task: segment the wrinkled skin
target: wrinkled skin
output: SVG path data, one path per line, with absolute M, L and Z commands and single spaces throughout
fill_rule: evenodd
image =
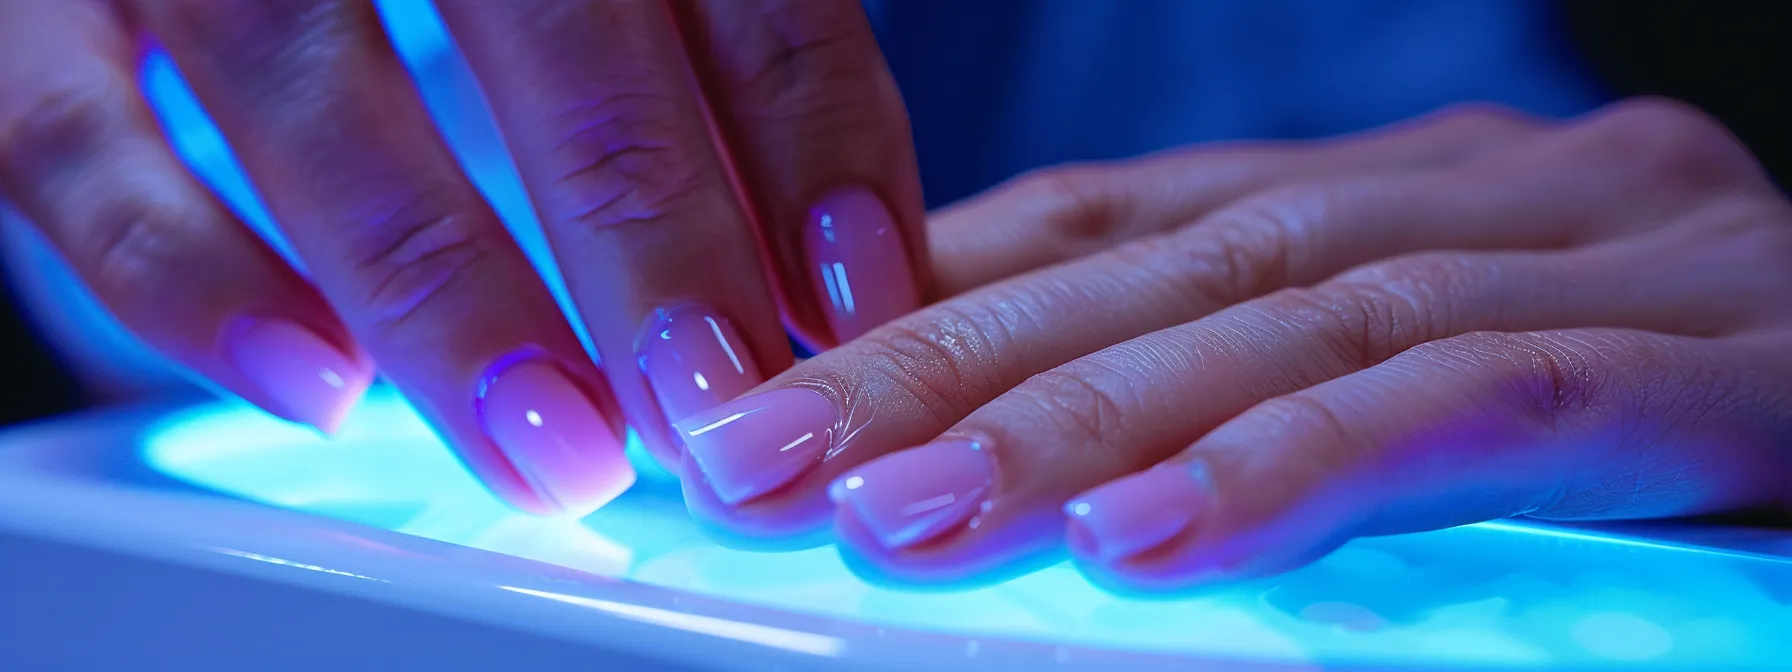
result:
M 797 366 L 758 390 L 811 389 L 836 408 L 831 449 L 799 473 L 731 506 L 710 493 L 704 466 L 686 459 L 686 498 L 696 516 L 736 537 L 789 538 L 831 527 L 863 572 L 908 583 L 995 578 L 1067 546 L 1090 576 L 1114 588 L 1159 591 L 1283 571 L 1315 559 L 1352 537 L 1417 531 L 1512 516 L 1565 520 L 1656 517 L 1786 507 L 1792 473 L 1792 209 L 1745 149 L 1716 122 L 1676 102 L 1636 99 L 1567 122 L 1539 121 L 1496 109 L 1461 109 L 1358 137 L 1313 144 L 1229 145 L 1036 173 L 936 216 L 930 224 L 935 260 L 982 259 L 938 276 L 952 297 Z M 755 403 L 752 394 L 717 412 Z
M 542 279 L 449 152 L 391 45 L 372 0 L 0 0 L 0 193 L 36 224 L 103 304 L 136 336 L 183 367 L 275 414 L 331 431 L 378 371 L 399 388 L 486 484 L 517 507 L 534 513 L 602 504 L 581 482 L 625 483 L 632 473 L 584 474 L 551 493 L 518 477 L 558 439 L 612 454 L 607 465 L 619 464 L 622 426 L 630 424 L 663 462 L 678 460 L 668 425 L 709 389 L 678 392 L 636 364 L 645 340 L 676 309 L 730 324 L 743 365 L 737 394 L 792 364 L 786 329 L 817 347 L 829 347 L 916 307 L 927 283 L 922 202 L 906 112 L 857 0 L 441 0 L 435 4 L 488 98 L 603 367 L 593 363 Z M 307 273 L 290 267 L 181 165 L 137 87 L 136 69 L 147 44 L 171 56 L 222 133 Z M 843 316 L 817 288 L 815 222 L 843 202 L 864 221 L 833 221 L 891 233 L 846 254 L 846 266 L 884 281 L 859 283 L 856 314 Z M 515 405 L 554 408 L 571 418 L 550 418 L 546 440 L 498 426 L 479 412 L 489 380 L 524 354 L 557 369 L 559 379 L 504 386 Z

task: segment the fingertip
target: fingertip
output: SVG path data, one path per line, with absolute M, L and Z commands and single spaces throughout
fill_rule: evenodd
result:
M 474 409 L 485 435 L 541 504 L 556 514 L 579 517 L 590 514 L 626 491 L 637 479 L 621 439 L 590 394 L 561 363 L 536 348 L 523 348 L 494 362 L 482 380 Z
M 335 407 L 319 419 L 313 426 L 328 438 L 336 438 L 348 417 L 359 404 L 372 384 L 372 375 L 367 375 L 349 388 L 344 390 Z
M 882 456 L 848 472 L 828 494 L 843 511 L 851 512 L 864 527 L 873 532 L 872 539 L 889 551 L 924 543 L 962 528 L 977 528 L 979 515 L 992 506 L 988 500 L 995 482 L 995 464 L 975 441 L 947 440 Z
M 265 408 L 281 417 L 312 426 L 327 435 L 336 434 L 347 415 L 363 396 L 373 380 L 373 364 L 358 354 L 351 355 L 316 332 L 292 320 L 277 317 L 243 316 L 227 328 L 225 339 L 226 357 Z
M 778 491 L 812 472 L 835 444 L 835 431 L 839 415 L 830 399 L 807 387 L 786 387 L 736 399 L 674 423 L 673 427 L 694 467 L 691 473 L 699 477 L 723 504 L 734 508 Z
M 678 472 L 684 501 L 688 511 L 708 538 L 726 547 L 749 550 L 793 550 L 821 545 L 828 541 L 827 524 L 834 510 L 817 489 L 787 488 L 774 491 L 759 499 L 739 506 L 731 505 L 721 499 L 691 453 L 686 452 Z
M 1198 460 L 1186 463 L 1167 463 L 1146 471 L 1126 476 L 1098 487 L 1068 501 L 1063 510 L 1069 525 L 1069 534 L 1076 536 L 1080 554 L 1092 561 L 1111 565 L 1160 546 L 1177 536 L 1192 534 L 1199 526 L 1199 521 L 1211 506 L 1206 461 Z
M 855 514 L 842 508 L 836 512 L 834 531 L 841 560 L 853 574 L 870 584 L 911 592 L 954 592 L 978 589 L 1000 584 L 1060 563 L 1067 559 L 1062 547 L 1055 543 L 1038 543 L 1041 531 L 1054 524 L 1040 516 L 1017 521 L 1004 532 L 973 539 L 974 530 L 967 529 L 914 546 L 891 550 L 878 537 L 878 532 L 869 527 Z

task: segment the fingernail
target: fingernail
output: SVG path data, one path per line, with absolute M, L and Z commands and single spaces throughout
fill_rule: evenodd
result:
M 972 441 L 942 441 L 887 455 L 865 464 L 836 480 L 829 489 L 829 496 L 840 506 L 847 506 L 886 549 L 895 550 L 922 542 L 965 524 L 979 511 L 991 487 L 994 473 L 990 458 Z
M 327 434 L 333 434 L 372 381 L 373 373 L 370 366 L 344 353 L 310 330 L 286 320 L 249 318 L 241 321 L 230 330 L 226 346 L 231 360 L 241 374 L 281 407 L 278 411 L 293 420 L 313 425 Z
M 642 347 L 640 364 L 669 423 L 693 416 L 740 395 L 763 381 L 744 342 L 726 319 L 705 306 L 690 304 L 660 312 Z
M 1198 460 L 1189 463 L 1168 464 L 1115 480 L 1071 500 L 1063 507 L 1071 525 L 1092 545 L 1097 561 L 1109 563 L 1152 549 L 1191 527 L 1208 502 L 1211 488 L 1205 462 Z
M 624 447 L 586 392 L 551 359 L 525 351 L 502 359 L 491 367 L 479 390 L 478 413 L 484 430 L 524 480 L 542 498 L 566 514 L 581 518 L 608 503 L 632 485 L 636 474 L 624 454 Z
M 868 189 L 854 187 L 835 191 L 821 199 L 811 209 L 806 235 L 806 248 L 815 290 L 819 294 L 835 337 L 842 343 L 918 308 L 919 299 L 901 230 L 897 227 L 886 205 Z
M 739 399 L 676 423 L 674 428 L 713 491 L 724 504 L 736 505 L 772 491 L 792 481 L 817 465 L 831 443 L 836 416 L 832 403 L 812 390 L 793 386 Z

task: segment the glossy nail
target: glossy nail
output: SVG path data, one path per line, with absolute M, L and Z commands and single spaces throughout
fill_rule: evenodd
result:
M 966 524 L 978 513 L 992 486 L 994 473 L 991 459 L 972 441 L 942 441 L 886 455 L 861 466 L 835 480 L 828 493 L 837 505 L 848 507 L 886 549 L 895 550 L 914 545 Z
M 310 330 L 286 320 L 246 318 L 233 325 L 226 339 L 227 355 L 243 377 L 258 387 L 279 406 L 276 412 L 292 420 L 313 425 L 327 434 L 334 434 L 347 414 L 373 381 L 372 367 L 344 353 Z
M 811 207 L 806 234 L 806 248 L 813 285 L 820 298 L 835 337 L 843 343 L 919 307 L 919 297 L 902 234 L 884 203 L 869 190 L 855 187 L 834 191 Z
M 640 356 L 641 366 L 668 421 L 672 422 L 693 416 L 740 395 L 763 381 L 748 349 L 728 320 L 706 306 L 689 304 L 659 312 L 645 337 Z
M 1197 461 L 1164 465 L 1110 482 L 1069 501 L 1063 508 L 1076 534 L 1080 534 L 1091 546 L 1097 561 L 1109 563 L 1152 549 L 1188 529 L 1206 507 L 1211 492 L 1205 462 Z
M 484 430 L 524 480 L 540 497 L 565 514 L 581 517 L 605 505 L 632 485 L 636 476 L 624 453 L 624 446 L 585 391 L 553 361 L 536 353 L 524 352 L 499 360 L 486 376 L 479 391 L 478 414 Z
M 781 487 L 815 467 L 831 444 L 837 416 L 833 404 L 816 392 L 802 387 L 784 388 L 735 400 L 674 424 L 674 428 L 713 491 L 724 504 L 737 505 Z

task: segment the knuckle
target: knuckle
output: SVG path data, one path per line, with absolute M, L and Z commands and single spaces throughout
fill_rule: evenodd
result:
M 1515 108 L 1500 104 L 1480 102 L 1454 104 L 1437 113 L 1438 124 L 1444 125 L 1470 133 L 1494 133 L 1515 130 L 1529 127 L 1535 124 L 1534 120 L 1527 114 Z
M 365 223 L 347 243 L 347 263 L 352 272 L 358 297 L 378 325 L 398 327 L 471 279 L 490 256 L 487 220 L 477 210 L 440 191 L 424 191 L 389 209 L 361 218 Z
M 741 110 L 773 120 L 823 118 L 838 119 L 838 123 L 874 123 L 851 113 L 858 101 L 839 92 L 860 90 L 876 73 L 868 70 L 880 62 L 874 37 L 855 3 L 825 3 L 802 0 L 777 0 L 761 4 L 752 23 L 758 31 L 758 39 L 746 42 L 758 46 L 746 50 L 731 91 Z
M 931 309 L 919 319 L 890 323 L 850 346 L 857 357 L 871 363 L 871 369 L 914 399 L 944 424 L 961 417 L 1002 391 L 1000 376 L 996 366 L 997 353 L 1005 351 L 1010 338 L 997 317 L 959 308 L 942 306 Z
M 1107 193 L 1101 169 L 1090 165 L 1070 164 L 1035 170 L 1017 179 L 1008 189 L 1008 197 L 1046 214 L 1046 224 L 1053 239 L 1071 252 L 1094 249 L 1108 245 L 1124 236 L 1121 219 Z
M 1205 251 L 1235 302 L 1263 295 L 1287 285 L 1296 267 L 1296 255 L 1307 246 L 1311 228 L 1325 213 L 1334 197 L 1323 187 L 1296 185 L 1259 194 L 1223 211 L 1210 220 L 1211 227 L 1198 226 L 1186 232 L 1189 239 L 1208 239 L 1212 247 Z M 1210 233 L 1204 237 L 1199 231 L 1210 227 Z
M 1296 248 L 1301 247 L 1307 220 L 1314 205 L 1307 192 L 1295 190 L 1259 196 L 1221 212 L 1201 224 L 1168 235 L 1149 238 L 1114 249 L 1113 257 L 1124 265 L 1158 277 L 1181 290 L 1188 305 L 1202 311 L 1211 311 L 1259 297 L 1287 285 Z
M 1467 376 L 1474 389 L 1491 391 L 1482 398 L 1522 414 L 1532 426 L 1555 439 L 1527 442 L 1531 449 L 1551 450 L 1565 441 L 1594 442 L 1593 447 L 1623 452 L 1588 462 L 1601 468 L 1583 470 L 1542 498 L 1536 508 L 1541 516 L 1570 517 L 1586 514 L 1589 505 L 1618 493 L 1626 496 L 1683 479 L 1683 459 L 1669 459 L 1664 451 L 1680 448 L 1661 439 L 1683 429 L 1731 413 L 1756 413 L 1760 407 L 1739 382 L 1733 361 L 1714 365 L 1708 350 L 1688 349 L 1686 341 L 1637 331 L 1600 329 L 1513 334 L 1475 333 L 1438 343 L 1414 354 Z
M 554 189 L 552 223 L 597 230 L 628 224 L 659 222 L 682 208 L 684 203 L 702 192 L 703 176 L 710 159 L 680 140 L 680 104 L 669 96 L 636 91 L 608 93 L 594 103 L 576 108 L 552 122 L 561 128 L 553 137 L 561 138 L 548 155 L 548 164 L 552 166 Z
M 1420 331 L 1414 324 L 1427 320 L 1421 301 L 1410 294 L 1381 285 L 1363 284 L 1359 285 L 1340 285 L 1282 290 L 1265 298 L 1258 307 L 1259 313 L 1275 323 L 1289 324 L 1313 337 L 1351 371 L 1375 365 L 1400 351 L 1415 339 L 1408 335 Z
M 1757 172 L 1752 156 L 1721 122 L 1692 105 L 1665 98 L 1638 98 L 1617 103 L 1594 122 L 1595 133 L 1604 155 L 1639 167 L 1643 172 L 1643 179 L 1657 186 L 1703 189 L 1732 183 Z
M 72 77 L 31 101 L 0 130 L 0 176 L 17 185 L 35 185 L 48 181 L 102 153 L 124 127 L 126 117 L 127 93 L 108 77 Z
M 351 0 L 174 0 L 150 4 L 161 18 L 157 27 L 176 33 L 205 68 L 235 89 L 255 95 L 301 81 L 325 83 L 334 79 L 324 74 L 340 70 L 335 66 L 344 54 L 367 49 L 385 37 L 374 3 Z
M 74 242 L 71 254 L 96 292 L 115 306 L 156 303 L 154 299 L 164 287 L 171 271 L 191 262 L 190 248 L 194 237 L 189 223 L 195 221 L 191 213 L 160 205 L 156 201 L 123 198 L 109 200 L 98 206 L 80 241 Z
M 1501 398 L 1515 400 L 1518 406 L 1540 425 L 1561 433 L 1564 419 L 1587 419 L 1589 411 L 1596 410 L 1605 382 L 1599 363 L 1606 357 L 1601 350 L 1626 347 L 1622 337 L 1608 335 L 1593 339 L 1584 333 L 1556 332 L 1519 333 L 1473 332 L 1448 339 L 1426 343 L 1407 352 L 1413 361 L 1445 370 L 1472 371 Z
M 1131 407 L 1111 386 L 1127 387 L 1124 377 L 1102 374 L 1106 371 L 1093 371 L 1094 366 L 1061 367 L 1037 374 L 1027 380 L 1016 392 L 1038 410 L 1042 419 L 1060 429 L 1068 444 L 1102 445 L 1112 442 L 1124 434 L 1127 414 L 1124 409 Z
M 1475 303 L 1485 287 L 1500 287 L 1501 268 L 1491 260 L 1450 252 L 1433 252 L 1410 255 L 1370 265 L 1340 276 L 1331 283 L 1363 303 L 1374 305 L 1375 313 L 1385 317 L 1386 349 L 1380 350 L 1381 358 L 1392 356 L 1412 344 L 1431 340 L 1453 331 L 1451 306 Z

